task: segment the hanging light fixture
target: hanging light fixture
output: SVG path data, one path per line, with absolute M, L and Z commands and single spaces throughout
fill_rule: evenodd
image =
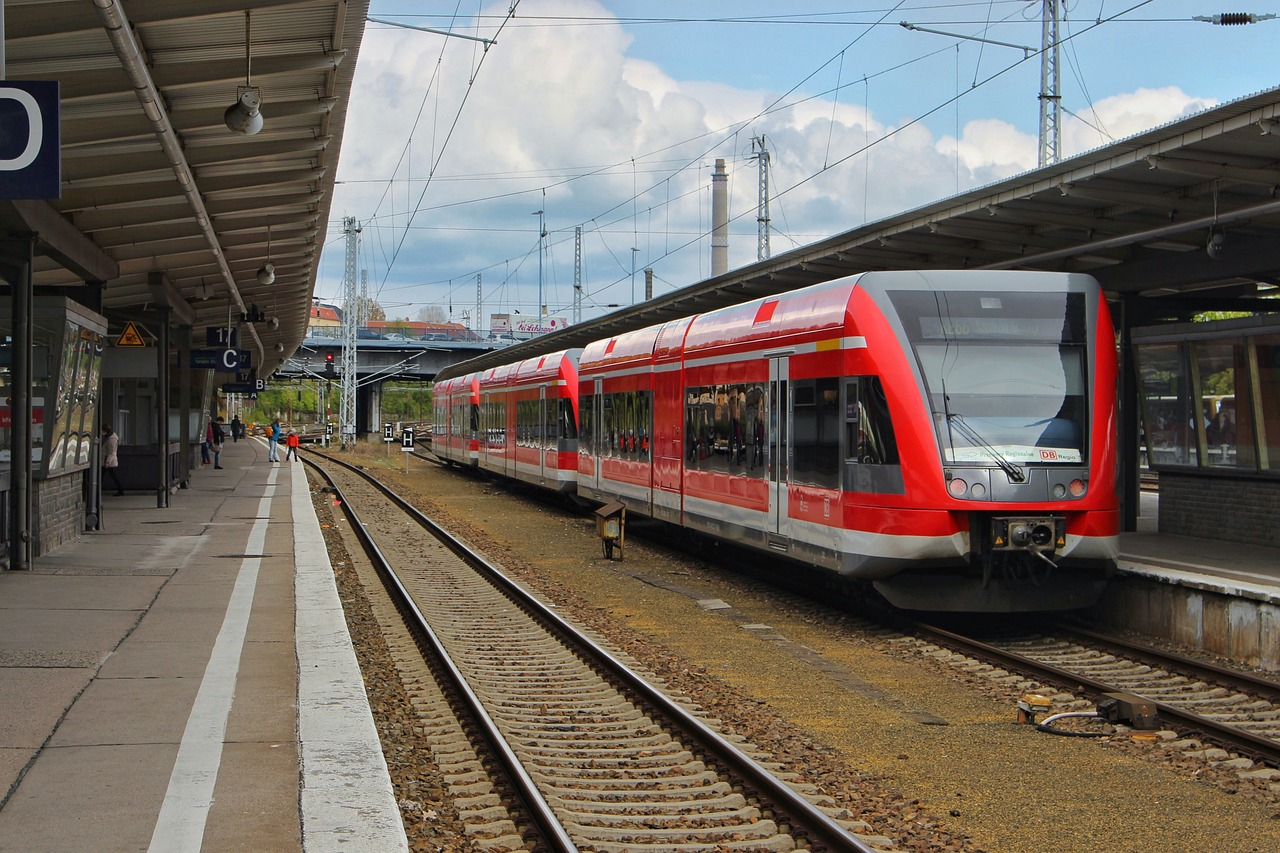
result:
M 271 252 L 270 225 L 268 225 L 268 255 L 267 260 L 259 269 L 256 274 L 257 281 L 264 286 L 272 284 L 275 280 L 275 267 L 271 260 Z
M 250 11 L 246 9 L 246 85 L 237 88 L 237 101 L 224 112 L 224 121 L 227 127 L 234 132 L 246 135 L 254 135 L 262 129 L 264 120 L 260 110 L 262 102 L 262 96 L 260 88 L 251 85 L 251 36 Z

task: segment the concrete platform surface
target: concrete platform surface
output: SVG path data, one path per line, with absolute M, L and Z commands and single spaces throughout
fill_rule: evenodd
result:
M 405 837 L 301 463 L 268 463 L 263 442 L 251 439 L 226 445 L 222 471 L 203 465 L 162 510 L 151 493 L 104 498 L 103 527 L 34 560 L 32 571 L 0 573 L 0 850 L 45 851 L 408 850 Z
M 1143 492 L 1138 531 L 1121 534 L 1119 566 L 1122 572 L 1174 584 L 1185 585 L 1280 606 L 1280 549 L 1179 535 L 1171 531 L 1156 532 L 1155 521 L 1158 515 L 1158 493 Z

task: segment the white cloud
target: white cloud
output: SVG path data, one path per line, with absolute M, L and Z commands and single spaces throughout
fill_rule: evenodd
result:
M 587 291 L 595 304 L 628 301 L 631 265 L 653 264 L 659 281 L 682 287 L 709 273 L 709 174 L 715 157 L 728 160 L 732 184 L 731 265 L 755 261 L 757 183 L 750 139 L 765 134 L 772 154 L 772 245 L 775 253 L 1035 167 L 1036 139 L 999 118 L 978 118 L 965 124 L 959 139 L 933 134 L 924 123 L 888 125 L 861 105 L 815 99 L 757 118 L 778 94 L 715 82 L 678 80 L 654 63 L 629 57 L 630 38 L 620 26 L 509 28 L 486 54 L 471 44 L 409 31 L 370 27 L 365 36 L 343 147 L 334 216 L 381 217 L 364 228 L 371 282 L 387 281 L 378 298 L 386 302 L 474 304 L 475 272 L 483 270 L 486 311 L 533 307 L 538 276 L 536 210 L 544 208 L 552 245 L 544 264 L 545 292 L 554 308 L 566 310 L 571 294 L 574 225 L 584 224 Z M 1102 125 L 1117 139 L 1210 105 L 1171 86 L 1112 95 L 1094 107 Z M 1101 144 L 1098 135 L 1078 120 L 1064 116 L 1064 156 Z M 544 0 L 538 13 L 602 17 L 609 13 L 594 0 Z M 341 249 L 327 253 L 317 294 L 340 293 Z M 385 267 L 400 240 L 405 244 L 389 276 Z M 424 197 L 422 180 L 437 162 L 436 176 Z M 420 111 L 408 159 L 401 156 Z M 403 227 L 422 199 L 407 237 Z M 505 14 L 505 1 L 487 11 Z M 911 104 L 893 105 L 909 115 Z
M 1175 85 L 1156 89 L 1144 88 L 1103 98 L 1087 111 L 1077 111 L 1078 117 L 1064 115 L 1062 141 L 1064 156 L 1082 152 L 1173 121 L 1215 106 L 1217 101 L 1190 96 Z

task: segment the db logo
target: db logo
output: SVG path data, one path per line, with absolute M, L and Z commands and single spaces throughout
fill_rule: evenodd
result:
M 1054 450 L 1040 450 L 1039 453 L 1041 461 L 1058 461 L 1058 453 Z

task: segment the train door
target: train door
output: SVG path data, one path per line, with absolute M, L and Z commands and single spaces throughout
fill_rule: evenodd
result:
M 770 393 L 768 407 L 768 420 L 769 519 L 768 539 L 771 547 L 786 550 L 789 536 L 788 485 L 791 466 L 790 447 L 791 408 L 789 390 L 789 363 L 786 355 L 769 356 Z
M 548 423 L 547 412 L 547 386 L 540 384 L 536 432 L 533 438 L 537 450 L 538 468 L 537 473 L 539 484 L 546 485 L 546 475 L 548 448 L 555 449 L 555 444 L 547 428 Z
M 601 417 L 602 413 L 602 379 L 596 377 L 593 381 L 593 390 L 589 399 L 591 408 L 590 417 L 590 454 L 592 458 L 591 472 L 588 478 L 588 484 L 597 495 L 600 487 L 601 451 L 603 440 Z

